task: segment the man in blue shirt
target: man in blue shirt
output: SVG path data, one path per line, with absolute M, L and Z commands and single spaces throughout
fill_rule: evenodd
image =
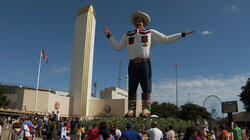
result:
M 134 131 L 132 128 L 132 123 L 130 122 L 128 122 L 126 126 L 127 130 L 128 131 L 123 132 L 120 138 L 122 140 L 138 140 L 139 139 L 140 140 L 141 138 L 141 137 L 138 132 Z

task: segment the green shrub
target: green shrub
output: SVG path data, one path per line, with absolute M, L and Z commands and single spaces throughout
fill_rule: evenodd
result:
M 170 118 L 98 118 L 94 119 L 87 119 L 80 121 L 80 124 L 86 128 L 87 129 L 89 128 L 94 124 L 100 125 L 98 124 L 103 121 L 107 122 L 108 128 L 115 125 L 116 123 L 121 131 L 125 131 L 126 124 L 127 122 L 131 122 L 133 125 L 133 129 L 137 131 L 140 128 L 142 128 L 142 125 L 145 125 L 146 130 L 150 128 L 151 128 L 151 122 L 155 121 L 158 122 L 158 128 L 164 132 L 164 129 L 170 125 L 172 125 L 173 126 L 175 131 L 177 132 L 181 131 L 185 131 L 187 127 L 188 127 L 195 124 L 191 122 L 178 119 Z

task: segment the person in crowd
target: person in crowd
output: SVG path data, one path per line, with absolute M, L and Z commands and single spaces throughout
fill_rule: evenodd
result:
M 196 138 L 196 140 L 207 140 L 207 133 L 203 131 L 204 132 L 199 133 L 199 134 Z
M 115 127 L 114 126 L 110 126 L 110 130 L 109 128 L 110 133 L 114 138 L 116 140 L 115 129 Z
M 87 136 L 86 129 L 82 124 L 81 128 L 82 126 L 82 133 L 81 138 L 83 139 L 87 139 Z
M 98 127 L 95 123 L 92 127 L 92 129 L 90 129 L 87 135 L 88 136 L 88 140 L 99 140 L 100 135 Z
M 53 110 L 52 112 L 52 116 L 51 114 L 52 121 L 58 120 L 57 119 L 57 115 Z
M 235 122 L 235 127 L 233 131 L 234 136 L 234 140 L 242 140 L 242 132 L 241 127 L 240 129 L 236 123 Z
M 57 125 L 57 121 L 53 121 L 55 122 L 52 122 L 52 140 L 56 139 L 57 135 L 57 131 L 56 130 L 58 129 Z
M 212 130 L 210 131 L 209 131 L 208 135 L 208 139 L 211 140 L 216 140 L 216 138 L 215 134 L 213 130 Z
M 184 133 L 182 132 L 181 131 L 179 140 L 183 140 L 184 138 Z
M 25 123 L 28 127 L 29 128 L 29 132 L 32 138 L 33 138 L 34 131 L 34 127 L 35 128 L 33 124 L 30 116 L 29 116 L 27 117 L 26 118 Z
M 54 136 L 53 132 L 54 134 L 54 126 L 53 126 L 51 121 L 49 120 L 47 125 L 46 126 L 46 139 L 50 140 L 53 139 L 53 134 Z
M 42 135 L 43 139 L 46 139 L 47 131 L 47 129 L 46 131 L 47 125 L 45 121 L 44 122 L 42 125 Z
M 141 137 L 141 140 L 144 140 L 144 133 L 142 129 L 140 127 L 137 132 L 138 132 Z M 146 135 L 147 135 L 147 134 L 146 133 Z
M 76 139 L 81 140 L 82 131 L 82 127 L 78 124 L 77 125 L 76 131 L 77 137 L 78 138 Z
M 171 125 L 169 125 L 169 131 L 171 135 L 171 140 L 176 140 L 175 135 L 175 131 L 173 130 L 173 126 Z
M 242 140 L 247 140 L 247 135 L 246 130 L 244 126 L 241 126 L 242 134 Z
M 120 138 L 122 140 L 126 140 L 124 139 L 130 140 L 134 140 L 141 139 L 141 137 L 138 132 L 134 131 L 132 128 L 132 123 L 130 122 L 129 121 L 126 125 L 126 129 L 128 129 L 124 132 L 123 132 Z
M 206 139 L 208 137 L 209 129 L 207 123 L 207 122 L 204 118 L 205 124 L 204 126 L 203 124 L 203 135 Z
M 67 132 L 66 128 L 67 130 L 67 123 L 65 122 L 62 127 L 61 130 L 61 138 L 62 140 L 66 140 Z
M 3 124 L 3 120 L 1 119 L 4 119 L 0 117 L 0 140 L 1 138 L 1 133 Z
M 145 132 L 149 135 L 149 139 L 152 140 L 159 140 L 163 139 L 163 134 L 161 130 L 157 128 L 158 123 L 155 121 L 151 123 L 151 127 L 153 127 L 149 129 Z
M 76 123 L 76 119 L 74 117 L 72 120 L 71 118 L 70 125 L 70 131 L 71 129 L 70 134 L 75 134 Z
M 227 130 L 226 129 L 226 128 L 224 124 L 221 124 L 220 127 L 221 132 L 220 133 L 219 139 L 222 140 L 228 140 L 229 136 L 229 134 Z
M 67 120 L 67 133 L 70 133 L 71 129 L 71 124 L 69 120 Z
M 60 117 L 61 117 L 59 112 L 58 110 L 56 116 L 58 123 L 60 121 Z
M 31 133 L 30 135 L 30 131 L 28 125 L 24 122 L 22 120 L 21 125 L 22 123 L 22 128 L 24 131 L 24 138 L 28 139 L 29 140 L 33 139 L 32 138 Z
M 14 122 L 16 123 L 13 123 L 12 127 L 12 131 L 11 140 L 23 140 L 24 136 L 24 130 L 23 132 L 22 127 L 20 123 L 18 122 Z
M 197 128 L 193 127 L 189 127 L 188 129 L 187 127 L 186 134 L 183 140 L 196 140 L 197 135 L 198 137 L 198 132 Z
M 202 130 L 201 129 L 197 129 L 196 127 L 197 133 L 196 140 L 203 140 L 201 139 L 203 136 L 204 135 Z
M 121 129 L 120 131 L 117 124 L 114 125 L 115 133 L 115 139 L 118 140 L 119 140 L 119 138 L 121 135 Z
M 99 139 L 102 140 L 115 140 L 113 136 L 112 136 L 110 132 L 107 128 L 107 126 L 106 122 L 101 122 L 99 125 L 99 132 L 100 134 Z
M 170 131 L 169 133 L 169 128 L 167 126 L 165 129 L 165 134 L 164 132 L 163 139 L 166 140 L 172 140 L 172 137 Z
M 70 140 L 71 138 L 70 137 L 70 133 L 67 132 L 66 139 L 66 140 Z

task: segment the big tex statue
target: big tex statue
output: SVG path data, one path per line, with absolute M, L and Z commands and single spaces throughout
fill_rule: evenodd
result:
M 132 23 L 137 29 L 128 32 L 124 34 L 118 43 L 111 34 L 111 30 L 106 27 L 103 30 L 108 39 L 115 50 L 122 50 L 126 45 L 128 50 L 129 56 L 129 65 L 128 67 L 129 83 L 128 99 L 129 103 L 128 104 L 129 112 L 125 115 L 130 116 L 134 116 L 136 108 L 136 94 L 139 82 L 143 91 L 142 96 L 142 107 L 143 111 L 141 115 L 144 116 L 149 116 L 151 109 L 150 96 L 152 87 L 151 68 L 151 64 L 150 60 L 151 56 L 151 49 L 155 43 L 164 44 L 168 44 L 178 40 L 195 31 L 187 31 L 167 36 L 155 30 L 151 29 L 147 29 L 143 28 L 150 24 L 150 18 L 148 14 L 139 11 L 135 13 L 131 14 L 130 19 Z

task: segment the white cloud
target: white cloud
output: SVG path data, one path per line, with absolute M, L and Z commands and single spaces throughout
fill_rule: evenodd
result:
M 207 35 L 213 33 L 211 31 L 205 30 L 207 31 L 203 31 L 202 34 L 203 35 Z
M 25 74 L 22 72 L 18 72 L 14 74 L 16 76 L 20 78 L 24 78 L 22 79 L 26 78 L 26 74 Z
M 53 73 L 58 74 L 60 74 L 70 70 L 70 68 L 68 67 L 64 67 L 62 68 L 55 68 L 53 71 Z
M 231 6 L 230 8 L 229 6 L 229 10 L 233 12 L 238 12 L 239 9 L 235 6 Z
M 185 104 L 188 100 L 188 95 L 186 94 L 190 93 L 191 97 L 191 101 L 196 104 L 201 105 L 203 104 L 205 98 L 210 95 L 214 95 L 218 96 L 221 100 L 222 101 L 228 101 L 237 100 L 238 102 L 239 111 L 243 111 L 243 106 L 238 96 L 241 91 L 241 87 L 246 84 L 247 78 L 250 77 L 250 73 L 246 73 L 248 74 L 244 74 L 227 77 L 225 78 L 220 76 L 210 77 L 203 77 L 199 76 L 193 79 L 178 79 L 178 89 L 179 105 L 181 105 Z M 163 79 L 158 82 L 153 83 L 152 95 L 151 96 L 152 101 L 165 102 L 175 103 L 176 101 L 176 90 L 175 79 Z

